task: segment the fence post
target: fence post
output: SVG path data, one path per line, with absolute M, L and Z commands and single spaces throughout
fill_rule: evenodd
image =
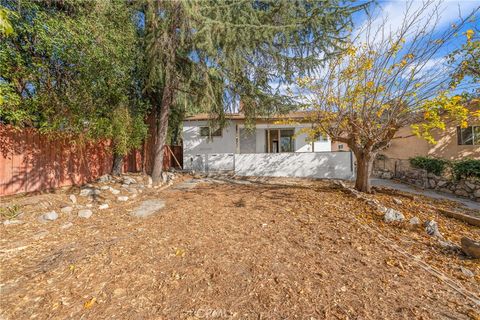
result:
M 205 173 L 208 173 L 209 172 L 208 159 L 208 154 L 205 154 Z

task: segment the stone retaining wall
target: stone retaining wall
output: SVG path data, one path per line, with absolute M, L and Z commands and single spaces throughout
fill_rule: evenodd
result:
M 440 176 L 437 176 L 422 169 L 408 168 L 410 169 L 397 170 L 397 172 L 392 172 L 391 170 L 376 167 L 373 172 L 373 175 L 380 178 L 389 179 L 394 178 L 425 189 L 432 189 L 447 193 L 449 193 L 468 198 L 480 202 L 480 180 L 468 180 L 464 179 L 460 180 L 456 180 Z

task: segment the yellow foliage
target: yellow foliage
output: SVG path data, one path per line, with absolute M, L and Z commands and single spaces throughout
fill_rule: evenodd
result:
M 468 29 L 470 30 L 467 30 L 465 34 L 466 34 L 467 40 L 468 41 L 470 41 L 472 38 L 474 34 L 474 31 L 472 29 Z
M 84 303 L 84 307 L 85 309 L 89 309 L 93 307 L 93 306 L 96 302 L 96 298 L 94 296 L 93 298 L 89 300 Z

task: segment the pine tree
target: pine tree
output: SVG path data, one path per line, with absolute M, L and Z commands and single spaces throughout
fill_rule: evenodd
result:
M 146 0 L 146 29 L 148 77 L 147 87 L 157 120 L 154 165 L 152 177 L 156 184 L 160 180 L 163 160 L 163 149 L 167 136 L 169 112 L 174 105 L 190 104 L 201 110 L 217 115 L 212 125 L 222 126 L 225 121 L 224 116 L 225 110 L 231 110 L 241 99 L 244 111 L 248 119 L 271 112 L 278 112 L 290 108 L 294 102 L 271 83 L 291 83 L 295 76 L 308 74 L 318 68 L 324 60 L 338 53 L 351 22 L 351 13 L 364 7 L 364 5 L 353 6 L 339 0 L 313 1 L 294 1 L 288 0 L 266 1 L 243 0 L 207 1 L 200 0 L 170 1 Z

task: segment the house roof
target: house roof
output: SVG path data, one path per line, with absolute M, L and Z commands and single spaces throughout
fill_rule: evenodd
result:
M 314 113 L 311 111 L 297 111 L 284 114 L 279 114 L 270 116 L 262 117 L 258 117 L 255 119 L 264 121 L 267 120 L 279 120 L 286 119 L 299 120 L 303 120 L 311 117 Z M 189 121 L 210 120 L 215 119 L 215 115 L 206 113 L 203 113 L 188 117 L 183 120 Z M 246 116 L 242 113 L 230 113 L 225 115 L 225 118 L 229 120 L 245 120 Z

